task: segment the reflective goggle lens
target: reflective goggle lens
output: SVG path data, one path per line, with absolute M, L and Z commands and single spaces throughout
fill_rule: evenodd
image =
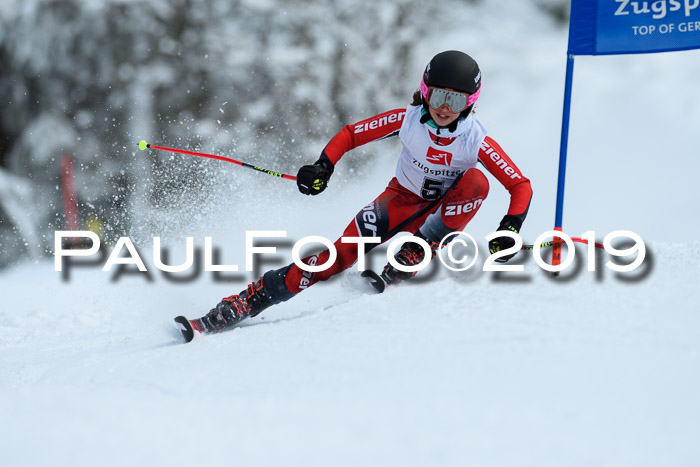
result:
M 453 113 L 462 112 L 468 105 L 468 94 L 450 91 L 440 88 L 431 88 L 428 102 L 431 107 L 437 109 L 446 104 L 447 104 Z

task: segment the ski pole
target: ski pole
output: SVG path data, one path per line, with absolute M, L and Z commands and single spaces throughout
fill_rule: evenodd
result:
M 543 248 L 552 247 L 555 241 L 548 241 L 542 243 L 539 248 Z M 585 244 L 589 244 L 588 240 L 574 237 L 575 238 L 571 238 L 571 241 Z M 535 246 L 533 245 L 524 245 L 520 248 L 523 250 L 533 250 Z M 603 249 L 605 247 L 601 244 L 596 242 L 595 247 Z
M 259 167 L 227 157 L 204 153 L 186 150 L 153 145 L 148 143 L 144 140 L 140 140 L 139 147 L 142 151 L 148 148 L 183 154 L 208 158 L 225 161 L 256 170 L 270 175 L 292 180 L 296 180 L 296 176 L 276 172 L 263 168 Z

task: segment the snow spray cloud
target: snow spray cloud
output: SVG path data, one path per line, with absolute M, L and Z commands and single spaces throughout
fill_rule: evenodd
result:
M 628 257 L 635 255 L 634 259 L 626 264 L 618 264 L 608 260 L 604 267 L 617 272 L 631 272 L 640 267 L 646 258 L 646 247 L 641 237 L 634 232 L 623 230 L 614 231 L 606 235 L 602 244 L 595 242 L 595 231 L 588 231 L 579 238 L 573 238 L 558 230 L 543 232 L 532 245 L 523 245 L 522 239 L 518 234 L 508 231 L 498 231 L 485 236 L 486 241 L 507 235 L 516 242 L 512 247 L 489 255 L 483 263 L 482 270 L 486 272 L 522 272 L 526 268 L 521 264 L 503 264 L 498 262 L 499 258 L 517 253 L 521 250 L 531 250 L 536 264 L 543 270 L 557 274 L 567 268 L 573 263 L 576 251 L 574 242 L 587 244 L 587 271 L 596 271 L 597 263 L 595 249 L 600 248 L 610 255 L 617 257 Z M 215 273 L 239 272 L 239 265 L 217 264 L 211 237 L 204 237 L 204 254 L 195 254 L 194 237 L 186 237 L 185 261 L 178 265 L 166 264 L 167 260 L 162 248 L 160 237 L 153 237 L 153 266 L 165 274 L 177 274 L 195 270 L 194 279 L 202 270 Z M 56 231 L 54 240 L 54 271 L 63 272 L 66 265 L 64 280 L 68 279 L 69 258 L 78 257 L 92 258 L 88 265 L 98 267 L 106 255 L 98 235 L 91 231 Z M 311 273 L 323 271 L 331 267 L 337 259 L 337 252 L 333 242 L 321 236 L 307 236 L 294 243 L 292 249 L 292 257 L 295 264 L 305 272 Z M 436 256 L 445 268 L 458 272 L 465 271 L 473 267 L 479 255 L 479 248 L 475 239 L 466 232 L 452 232 L 440 241 Z M 127 237 L 120 237 L 101 268 L 102 272 L 110 272 L 114 266 L 137 268 L 139 272 L 148 274 L 149 270 L 131 239 Z M 277 246 L 256 246 L 256 239 L 283 239 L 287 237 L 287 231 L 245 231 L 245 272 L 255 271 L 255 258 L 277 254 Z M 426 253 L 431 251 L 430 245 L 423 239 L 411 235 L 398 237 L 389 242 L 386 254 L 389 264 L 403 272 L 417 272 L 427 267 L 432 258 L 431 254 L 426 254 L 424 259 L 416 265 L 406 266 L 397 262 L 394 256 L 402 244 L 409 241 L 419 244 Z M 358 256 L 357 267 L 360 272 L 366 270 L 365 256 L 368 246 L 382 243 L 380 237 L 341 237 L 341 243 L 356 244 Z M 307 264 L 302 261 L 301 250 L 311 244 L 320 244 L 329 250 L 329 258 L 322 264 Z M 567 256 L 559 265 L 550 265 L 542 258 L 542 250 L 553 245 L 555 241 L 567 245 Z M 612 245 L 617 238 L 624 238 L 633 242 L 631 247 L 619 249 Z M 89 245 L 87 248 L 76 248 L 75 245 Z M 544 241 L 549 238 L 558 240 Z

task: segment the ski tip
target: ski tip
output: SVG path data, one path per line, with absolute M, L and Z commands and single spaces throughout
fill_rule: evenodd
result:
M 195 332 L 193 326 L 187 318 L 183 316 L 177 316 L 174 320 L 178 328 L 181 332 L 186 343 L 192 341 L 194 338 L 194 334 Z
M 386 284 L 382 278 L 378 274 L 370 270 L 366 270 L 361 273 L 362 277 L 368 279 L 370 284 L 374 289 L 377 293 L 381 293 L 385 290 Z

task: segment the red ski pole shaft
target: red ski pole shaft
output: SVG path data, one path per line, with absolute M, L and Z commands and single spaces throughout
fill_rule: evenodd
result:
M 256 166 L 230 158 L 222 156 L 200 152 L 185 150 L 154 145 L 147 143 L 144 139 L 139 143 L 139 147 L 142 151 L 148 148 L 189 155 L 219 160 L 229 162 L 261 172 L 270 175 L 292 180 L 296 180 L 296 176 L 275 172 L 271 170 Z

